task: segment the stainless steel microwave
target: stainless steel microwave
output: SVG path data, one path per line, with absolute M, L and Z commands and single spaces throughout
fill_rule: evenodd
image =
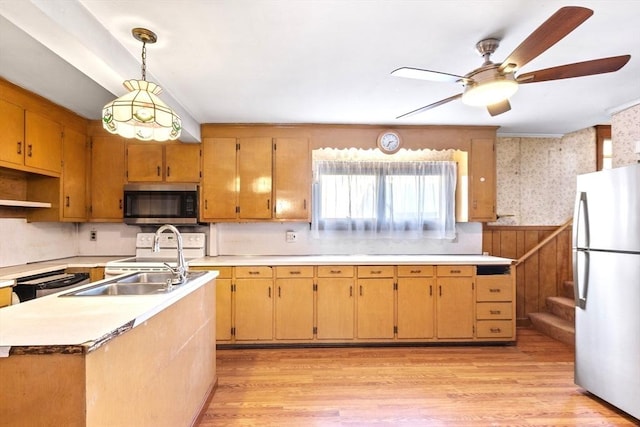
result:
M 124 189 L 124 209 L 123 218 L 125 224 L 198 224 L 198 184 L 192 184 L 166 183 L 168 184 L 125 184 Z

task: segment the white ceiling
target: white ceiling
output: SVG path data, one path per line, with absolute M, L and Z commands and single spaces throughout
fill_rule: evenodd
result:
M 493 118 L 482 108 L 465 106 L 458 100 L 409 118 L 395 119 L 399 115 L 461 92 L 457 84 L 398 78 L 389 75 L 397 67 L 408 66 L 463 75 L 482 64 L 474 44 L 487 37 L 501 38 L 501 45 L 491 59 L 498 63 L 559 8 L 568 4 L 561 0 L 499 0 L 149 0 L 0 0 L 0 75 L 90 119 L 99 119 L 102 105 L 125 92 L 122 81 L 141 78 L 141 44 L 130 35 L 133 27 L 145 27 L 158 34 L 158 43 L 147 46 L 147 78 L 164 88 L 161 98 L 181 114 L 185 126 L 184 140 L 199 140 L 199 123 L 313 123 L 411 125 L 498 125 L 500 135 L 559 135 L 610 121 L 611 112 L 640 102 L 640 0 L 575 1 L 570 4 L 592 8 L 595 14 L 572 33 L 521 69 L 525 72 L 603 57 L 631 54 L 631 61 L 616 73 L 524 85 L 511 99 L 512 110 Z

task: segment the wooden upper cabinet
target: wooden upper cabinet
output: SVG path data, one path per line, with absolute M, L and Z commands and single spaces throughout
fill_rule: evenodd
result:
M 286 220 L 310 220 L 310 208 L 311 174 L 309 144 L 307 139 L 297 138 L 276 138 L 274 145 L 274 218 Z
M 242 138 L 238 140 L 238 172 L 239 192 L 238 197 L 239 217 L 245 219 L 271 219 L 272 201 L 272 137 L 257 137 L 255 138 Z
M 133 143 L 129 142 L 127 146 L 127 178 L 129 182 L 200 182 L 200 144 L 185 144 Z
M 489 222 L 497 220 L 496 207 L 496 172 L 495 149 L 495 139 L 473 139 L 471 143 L 471 150 L 469 170 L 469 221 Z
M 86 135 L 71 129 L 66 129 L 64 133 L 63 146 L 63 166 L 62 185 L 63 189 L 62 194 L 63 198 L 62 203 L 62 217 L 63 221 L 85 221 L 87 218 L 87 164 L 88 155 Z
M 201 221 L 227 220 L 236 218 L 237 196 L 237 161 L 236 157 L 237 151 L 237 138 L 204 138 L 203 143 L 202 170 L 203 175 L 201 191 L 200 216 Z
M 9 163 L 15 165 L 24 165 L 25 142 L 24 139 L 24 109 L 21 107 L 0 99 L 0 128 L 3 132 L 0 132 L 0 161 Z
M 25 161 L 25 165 L 36 169 L 54 172 L 60 174 L 62 166 L 62 126 L 58 123 L 36 113 L 26 111 L 25 116 L 25 140 L 26 144 Z
M 125 139 L 118 136 L 110 135 L 106 136 L 92 136 L 91 151 L 91 159 L 90 190 L 91 198 L 90 219 L 94 221 L 109 222 L 115 222 L 122 221 L 123 215 L 123 189 L 125 182 Z
M 0 137 L 0 164 L 8 167 L 46 175 L 59 176 L 62 168 L 62 126 L 58 123 L 34 112 L 25 111 L 22 107 L 0 99 L 0 127 L 2 131 Z

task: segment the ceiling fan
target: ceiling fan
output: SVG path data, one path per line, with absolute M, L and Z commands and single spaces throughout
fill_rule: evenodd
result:
M 501 64 L 495 64 L 489 58 L 499 46 L 499 40 L 491 38 L 478 42 L 476 48 L 484 60 L 482 66 L 462 76 L 442 72 L 406 67 L 396 69 L 391 74 L 396 76 L 443 82 L 463 83 L 464 91 L 460 93 L 398 116 L 400 118 L 411 116 L 442 105 L 461 97 L 464 104 L 476 106 L 485 106 L 492 117 L 511 110 L 508 98 L 516 92 L 520 84 L 525 84 L 607 73 L 617 71 L 629 61 L 630 55 L 610 57 L 563 65 L 521 74 L 515 75 L 518 70 L 562 39 L 593 15 L 593 10 L 581 7 L 562 7 L 549 18 L 522 42 Z

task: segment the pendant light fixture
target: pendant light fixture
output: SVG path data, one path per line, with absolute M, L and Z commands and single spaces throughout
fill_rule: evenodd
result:
M 180 137 L 182 126 L 180 117 L 157 96 L 163 91 L 155 83 L 146 81 L 146 43 L 156 43 L 157 39 L 156 33 L 144 28 L 134 28 L 132 31 L 133 37 L 142 42 L 142 80 L 127 80 L 123 84 L 130 92 L 104 106 L 102 113 L 103 128 L 112 133 L 127 138 L 133 138 L 146 141 L 158 141 L 175 140 Z

